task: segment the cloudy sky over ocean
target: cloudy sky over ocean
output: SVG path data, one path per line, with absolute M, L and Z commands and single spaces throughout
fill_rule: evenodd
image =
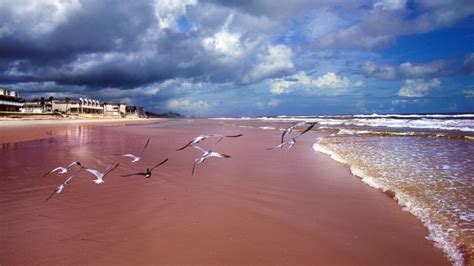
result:
M 340 114 L 351 113 L 474 112 L 474 1 L 452 0 L 353 0 L 296 0 L 290 1 L 268 0 L 255 1 L 183 0 L 98 1 L 76 0 L 20 0 L 14 1 L 0 0 L 0 86 L 19 89 L 24 97 L 77 97 L 86 96 L 110 102 L 115 101 L 144 106 L 149 111 L 162 112 L 170 110 L 190 115 L 215 116 Z

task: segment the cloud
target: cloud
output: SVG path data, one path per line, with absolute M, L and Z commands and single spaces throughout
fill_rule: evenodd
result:
M 173 99 L 169 101 L 168 101 L 167 105 L 171 110 L 182 111 L 200 111 L 208 109 L 210 106 L 208 102 L 206 101 L 201 100 L 195 101 L 188 99 Z
M 463 67 L 463 72 L 469 75 L 474 75 L 474 53 L 471 53 L 466 59 L 464 62 Z
M 404 8 L 406 4 L 406 0 L 382 0 L 384 1 L 376 2 L 374 5 L 374 9 L 377 8 L 388 11 L 397 10 Z
M 423 64 L 415 64 L 410 62 L 406 62 L 399 65 L 380 64 L 370 61 L 366 62 L 358 66 L 358 71 L 366 77 L 374 77 L 380 79 L 399 79 L 416 78 L 437 77 L 450 74 L 455 73 L 450 67 L 452 62 L 445 60 L 436 60 L 429 63 Z
M 349 79 L 346 77 L 340 76 L 332 72 L 329 72 L 324 75 L 313 81 L 313 84 L 317 87 L 321 88 L 336 89 L 344 88 L 348 87 L 351 83 Z
M 441 81 L 440 80 L 436 78 L 426 82 L 422 79 L 406 79 L 398 92 L 398 95 L 404 97 L 424 97 L 431 89 L 439 87 L 441 85 Z
M 292 59 L 293 54 L 291 48 L 284 45 L 277 45 L 269 47 L 266 54 L 259 55 L 259 62 L 252 68 L 248 74 L 243 77 L 242 82 L 245 83 L 251 83 L 267 78 L 289 73 L 293 71 L 294 65 Z
M 400 0 L 385 0 L 374 3 L 372 10 L 359 13 L 360 19 L 352 23 L 348 26 L 329 33 L 314 42 L 317 48 L 359 48 L 372 50 L 386 46 L 393 43 L 397 37 L 407 35 L 425 33 L 437 29 L 446 28 L 467 17 L 474 14 L 474 2 L 470 1 L 457 0 L 437 1 L 422 0 L 417 2 L 417 12 L 414 12 L 407 7 L 406 1 Z
M 349 78 L 337 74 L 333 72 L 329 72 L 315 79 L 313 79 L 309 76 L 303 71 L 297 73 L 284 79 L 277 79 L 271 83 L 271 90 L 270 90 L 272 94 L 287 94 L 295 90 L 302 89 L 310 92 L 316 89 L 323 90 L 340 90 L 349 88 L 354 87 L 360 88 L 365 86 L 365 83 L 362 81 L 351 82 Z
M 466 89 L 468 90 L 463 90 L 462 92 L 464 95 L 464 97 L 469 98 L 474 98 L 474 89 Z

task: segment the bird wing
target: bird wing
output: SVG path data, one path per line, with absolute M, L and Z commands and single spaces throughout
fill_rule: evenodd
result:
M 99 178 L 101 178 L 103 174 L 99 171 L 95 169 L 85 168 L 84 169 L 85 171 L 90 173 L 96 177 Z
M 235 138 L 243 136 L 243 134 L 239 134 L 237 135 L 227 135 L 224 137 L 231 138 Z
M 285 129 L 283 133 L 282 134 L 281 139 L 281 143 L 284 143 L 284 137 L 289 134 L 290 134 L 293 129 L 293 127 L 288 127 L 290 128 Z
M 163 164 L 167 162 L 168 160 L 168 158 L 167 158 L 158 164 L 154 166 L 150 169 L 150 171 L 154 171 L 152 170 L 156 168 L 157 167 L 158 167 Z
M 74 165 L 78 165 L 78 163 L 79 162 L 75 161 L 71 163 L 66 167 L 69 171 Z
M 47 201 L 53 197 L 55 195 L 53 194 L 58 194 L 62 192 L 62 191 L 68 183 L 71 180 L 80 172 L 82 171 L 82 168 L 68 178 L 61 184 L 57 187 L 56 188 L 53 192 L 45 201 Z
M 150 141 L 150 139 L 148 139 L 145 145 L 140 154 L 140 158 L 142 156 Z
M 105 170 L 103 175 L 102 178 L 103 178 L 118 167 L 121 164 L 117 162 L 114 166 L 110 166 Z
M 182 147 L 176 150 L 176 151 L 180 151 L 186 148 L 192 144 L 194 140 L 195 139 L 192 140 Z
M 298 137 L 306 133 L 312 129 L 317 123 L 318 122 L 313 122 L 315 123 L 311 123 L 309 127 L 308 127 L 297 136 Z
M 138 158 L 138 156 L 131 154 L 115 154 L 118 156 L 128 157 L 134 159 Z
M 197 149 L 198 149 L 204 153 L 208 152 L 208 151 L 201 147 L 199 146 L 193 145 L 191 146 Z
M 208 156 L 209 157 L 213 157 L 226 158 L 230 158 L 231 156 L 224 154 L 223 154 L 216 152 L 210 152 Z
M 192 171 L 192 175 L 194 174 L 195 168 L 198 164 L 200 164 L 206 160 L 206 158 L 204 157 L 200 157 L 196 158 L 194 162 Z
M 121 177 L 128 177 L 138 175 L 142 176 L 146 176 L 146 173 L 139 172 L 139 173 L 128 174 L 126 175 L 121 175 Z
M 63 167 L 58 167 L 45 174 L 42 176 L 44 177 L 59 170 L 66 169 Z
M 268 148 L 267 149 L 267 150 L 278 149 L 276 148 L 281 148 L 289 143 L 286 142 L 284 142 L 274 147 Z

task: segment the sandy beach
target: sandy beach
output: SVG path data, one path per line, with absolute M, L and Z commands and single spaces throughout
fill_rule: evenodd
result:
M 1 179 L 0 192 L 0 265 L 17 265 L 100 264 L 104 265 L 157 264 L 272 264 L 353 265 L 450 265 L 442 251 L 425 238 L 428 233 L 420 221 L 400 207 L 390 196 L 368 186 L 352 175 L 347 167 L 316 151 L 312 147 L 321 132 L 310 132 L 300 138 L 293 149 L 286 151 L 265 149 L 279 143 L 281 131 L 241 122 L 240 127 L 230 122 L 182 119 L 158 121 L 148 124 L 131 124 L 123 127 L 122 121 L 105 127 L 73 124 L 53 124 L 13 125 L 0 127 L 0 173 Z M 41 176 L 56 166 L 67 164 L 77 159 L 85 165 L 103 170 L 118 160 L 121 165 L 99 186 L 93 183 L 91 176 L 83 172 L 60 194 L 45 202 L 46 197 L 67 177 L 53 175 L 46 177 Z M 200 155 L 199 151 L 191 148 L 178 152 L 174 150 L 202 133 L 245 134 L 240 138 L 226 139 L 213 147 L 213 140 L 204 142 L 202 146 L 233 156 L 228 159 L 210 159 L 196 168 L 195 175 L 190 175 L 194 159 Z M 134 166 L 126 159 L 114 156 L 115 153 L 139 151 L 148 138 L 152 139 L 143 160 Z M 165 158 L 169 158 L 169 162 L 155 170 L 150 178 L 135 177 L 125 178 L 119 175 L 142 171 Z
M 108 126 L 119 125 L 142 124 L 151 123 L 159 121 L 167 120 L 163 118 L 140 118 L 122 119 L 116 118 L 118 119 L 58 119 L 50 120 L 52 119 L 32 120 L 23 119 L 13 120 L 0 120 L 0 144 L 24 141 L 45 138 L 53 137 L 53 134 L 57 134 L 71 129 L 76 127 L 91 126 Z

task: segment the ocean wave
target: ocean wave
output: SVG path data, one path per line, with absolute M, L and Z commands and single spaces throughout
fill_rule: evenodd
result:
M 406 132 L 392 131 L 377 131 L 365 130 L 347 129 L 343 128 L 337 130 L 339 131 L 331 136 L 342 135 L 360 135 L 383 136 L 392 136 L 401 137 L 405 136 L 410 137 L 418 137 L 439 138 L 443 138 L 463 140 L 473 140 L 474 136 L 463 135 L 443 134 L 439 133 L 423 132 L 416 132 L 410 131 Z
M 457 233 L 453 230 L 446 230 L 442 226 L 435 223 L 430 219 L 429 207 L 425 206 L 405 193 L 368 174 L 364 169 L 352 164 L 340 155 L 323 144 L 322 143 L 323 139 L 319 139 L 313 146 L 314 150 L 328 155 L 333 159 L 338 162 L 349 166 L 351 173 L 355 176 L 359 177 L 363 182 L 372 187 L 380 190 L 384 192 L 390 192 L 389 195 L 393 195 L 394 200 L 401 206 L 403 210 L 411 213 L 421 220 L 424 225 L 428 230 L 429 234 L 426 238 L 435 243 L 436 246 L 442 249 L 454 265 L 463 265 L 464 261 L 463 255 L 459 248 L 450 242 L 451 234 Z M 463 219 L 470 220 L 472 217 L 467 216 Z

